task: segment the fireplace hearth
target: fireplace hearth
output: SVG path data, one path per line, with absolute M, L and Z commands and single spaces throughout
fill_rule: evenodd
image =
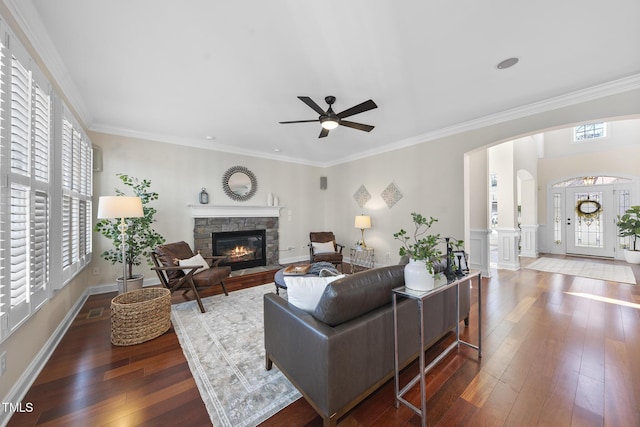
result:
M 242 230 L 238 231 L 212 232 L 212 250 L 214 256 L 225 256 L 228 258 L 220 264 L 231 266 L 232 270 L 236 270 L 267 265 L 266 248 L 266 234 L 265 230 Z

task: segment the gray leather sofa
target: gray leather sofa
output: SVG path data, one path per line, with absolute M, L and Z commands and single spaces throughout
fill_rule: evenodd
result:
M 314 312 L 308 313 L 290 304 L 280 296 L 272 293 L 264 295 L 264 332 L 266 355 L 266 368 L 271 370 L 273 362 L 298 389 L 306 399 L 323 418 L 325 427 L 335 425 L 338 419 L 387 381 L 393 377 L 394 355 L 392 289 L 404 285 L 403 265 L 396 265 L 363 271 L 332 282 L 326 288 Z M 430 347 L 456 325 L 455 287 L 433 296 L 425 304 L 425 343 Z M 403 367 L 419 356 L 419 327 L 417 305 L 414 300 L 398 299 L 399 359 Z M 468 321 L 470 302 L 469 282 L 460 286 L 460 320 Z

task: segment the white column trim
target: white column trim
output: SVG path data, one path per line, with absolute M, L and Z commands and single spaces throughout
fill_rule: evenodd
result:
M 520 235 L 520 229 L 504 228 L 497 228 L 496 230 L 498 234 L 498 257 L 497 268 L 512 270 L 518 270 L 520 267 L 518 255 L 518 242 Z
M 467 247 L 469 254 L 469 265 L 470 269 L 480 270 L 483 277 L 491 277 L 489 247 L 489 237 L 492 231 L 488 229 L 470 229 L 469 245 Z
M 538 249 L 538 230 L 539 226 L 536 224 L 531 225 L 521 225 L 520 256 L 529 257 L 538 257 L 539 252 Z

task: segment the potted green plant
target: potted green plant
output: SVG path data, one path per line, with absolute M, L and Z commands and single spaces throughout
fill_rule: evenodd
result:
M 150 258 L 152 249 L 165 242 L 164 237 L 152 228 L 157 210 L 149 205 L 150 201 L 158 200 L 159 194 L 150 190 L 151 181 L 145 179 L 141 180 L 125 174 L 116 174 L 124 185 L 131 188 L 133 195 L 140 198 L 143 206 L 143 216 L 138 218 L 127 218 L 126 222 L 128 226 L 126 237 L 126 250 L 125 254 L 127 267 L 127 276 L 128 288 L 133 289 L 141 287 L 144 274 L 133 275 L 133 266 L 140 266 L 144 258 L 148 264 L 153 265 Z M 110 239 L 115 247 L 101 253 L 101 257 L 113 264 L 124 262 L 121 247 L 122 237 L 119 229 L 120 219 L 102 219 L 97 222 L 93 230 Z M 116 194 L 120 196 L 125 195 L 123 191 L 116 189 Z M 122 276 L 117 281 L 122 282 Z M 135 283 L 136 279 L 139 283 Z
M 439 220 L 431 216 L 428 218 L 416 212 L 411 214 L 414 227 L 414 231 L 412 235 L 403 229 L 393 235 L 396 240 L 400 241 L 402 245 L 399 250 L 399 256 L 409 256 L 409 262 L 405 267 L 405 286 L 410 289 L 421 291 L 429 290 L 433 288 L 438 274 L 436 265 L 446 261 L 447 247 L 443 253 L 442 246 L 446 244 L 446 239 L 437 234 L 429 234 L 430 227 Z M 450 238 L 449 243 L 458 248 L 462 247 L 463 241 Z M 450 264 L 455 267 L 455 262 Z
M 629 263 L 640 264 L 640 250 L 636 247 L 637 242 L 640 237 L 640 205 L 638 205 L 629 207 L 622 216 L 618 215 L 618 220 L 617 224 L 619 237 L 630 237 L 630 246 L 624 250 L 624 254 L 625 260 Z

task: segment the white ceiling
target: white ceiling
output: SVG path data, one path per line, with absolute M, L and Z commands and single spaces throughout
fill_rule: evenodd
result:
M 494 0 L 485 1 L 299 0 L 183 0 L 4 0 L 91 131 L 92 130 L 325 166 L 460 130 L 580 100 L 582 96 L 599 96 L 640 81 L 640 2 L 636 0 L 550 0 L 532 1 Z M 336 113 L 371 98 L 379 108 L 348 119 L 377 126 L 370 134 L 341 126 L 320 140 L 318 123 L 280 125 L 280 121 L 318 118 L 316 113 L 296 98 L 300 95 L 309 96 L 324 108 L 324 96 L 336 95 Z M 496 64 L 509 57 L 518 57 L 521 61 L 513 68 L 498 71 Z

